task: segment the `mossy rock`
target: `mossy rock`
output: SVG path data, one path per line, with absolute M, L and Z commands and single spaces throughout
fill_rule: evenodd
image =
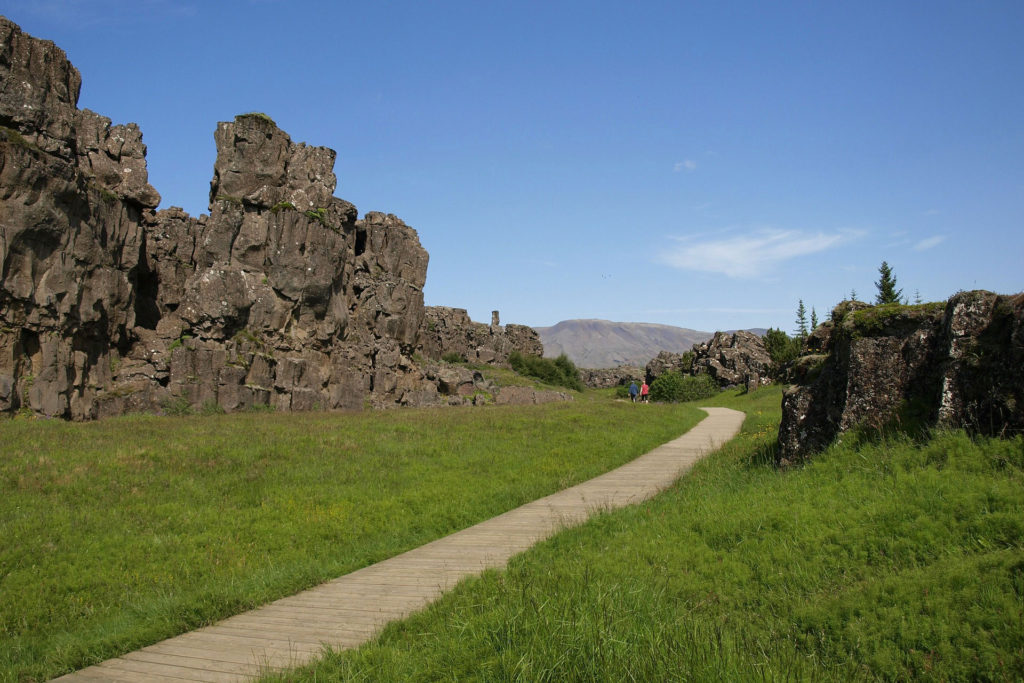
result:
M 852 337 L 875 336 L 901 334 L 919 327 L 923 321 L 939 322 L 945 309 L 945 301 L 913 305 L 893 304 L 886 304 L 854 310 L 843 318 L 842 326 Z
M 237 115 L 235 120 L 246 119 L 264 122 L 276 127 L 277 125 L 275 121 L 268 115 L 262 112 L 253 111 L 255 112 L 249 112 Z

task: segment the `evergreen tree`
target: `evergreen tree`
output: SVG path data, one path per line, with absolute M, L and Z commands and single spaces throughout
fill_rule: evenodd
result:
M 851 289 L 850 298 L 851 301 L 856 301 L 857 299 L 857 293 L 855 289 Z
M 808 333 L 806 309 L 802 299 L 800 299 L 797 311 L 796 325 L 797 325 L 795 332 L 797 337 L 806 337 Z
M 818 320 L 816 312 L 814 307 L 812 305 L 810 323 L 810 327 L 811 331 L 817 328 L 818 324 Z
M 802 346 L 798 338 L 791 338 L 780 329 L 769 328 L 763 338 L 765 347 L 773 362 L 774 366 L 771 371 L 773 375 L 783 364 L 796 358 L 800 353 Z
M 920 295 L 919 290 L 915 289 L 914 302 L 917 306 L 923 302 Z
M 896 290 L 896 279 L 893 275 L 890 267 L 884 260 L 879 268 L 880 280 L 874 283 L 878 291 L 875 301 L 876 305 L 895 303 L 899 303 L 902 293 L 902 289 Z

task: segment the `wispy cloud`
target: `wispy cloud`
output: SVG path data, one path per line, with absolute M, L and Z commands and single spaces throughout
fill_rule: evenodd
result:
M 673 171 L 677 173 L 683 171 L 690 172 L 694 171 L 697 167 L 697 162 L 691 159 L 687 159 L 682 161 L 674 163 Z
M 821 232 L 809 233 L 797 230 L 784 230 L 768 228 L 720 239 L 700 240 L 694 241 L 693 237 L 677 238 L 682 243 L 669 249 L 658 257 L 657 261 L 679 269 L 716 273 L 738 278 L 758 277 L 769 273 L 786 261 L 831 249 L 862 236 L 863 232 L 850 230 L 830 233 Z
M 935 247 L 941 243 L 947 238 L 943 235 L 937 235 L 921 240 L 914 245 L 914 249 L 918 251 L 924 251 Z

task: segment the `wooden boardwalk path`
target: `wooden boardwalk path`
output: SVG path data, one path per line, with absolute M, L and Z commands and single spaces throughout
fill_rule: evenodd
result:
M 597 511 L 616 508 L 648 499 L 674 482 L 699 459 L 736 435 L 745 414 L 724 408 L 704 408 L 710 415 L 682 436 L 613 471 L 528 504 L 441 539 L 295 595 L 201 629 L 178 636 L 56 679 L 71 682 L 104 681 L 192 681 L 221 682 L 251 680 L 267 670 L 293 667 L 312 661 L 327 647 L 338 649 L 355 647 L 371 639 L 387 623 L 405 617 L 429 604 L 461 579 L 489 568 L 504 567 L 509 558 L 566 527 L 580 523 Z

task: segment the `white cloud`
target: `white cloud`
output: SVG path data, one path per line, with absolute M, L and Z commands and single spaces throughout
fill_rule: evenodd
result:
M 686 172 L 690 172 L 694 171 L 697 167 L 697 162 L 686 158 L 686 160 L 679 162 L 674 163 L 673 172 L 679 172 L 685 170 Z
M 694 241 L 692 237 L 677 239 L 682 243 L 660 255 L 657 261 L 679 269 L 718 273 L 737 278 L 757 277 L 770 272 L 785 261 L 831 249 L 861 236 L 863 232 L 851 231 L 806 233 L 796 230 L 762 229 L 741 235 L 715 240 Z
M 942 235 L 936 235 L 922 240 L 915 244 L 914 249 L 918 251 L 924 251 L 933 248 L 944 241 L 946 237 Z

